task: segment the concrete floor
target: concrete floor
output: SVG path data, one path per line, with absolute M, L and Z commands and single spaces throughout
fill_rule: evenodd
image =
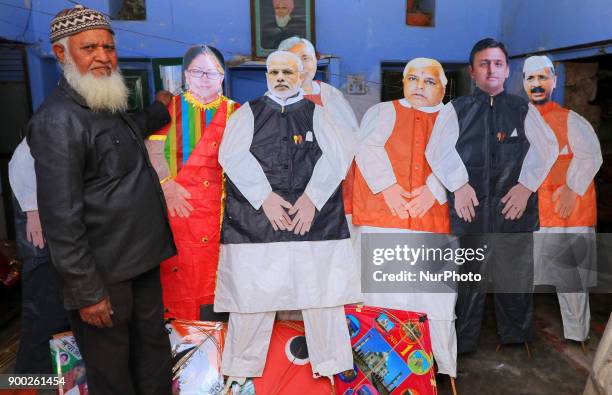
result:
M 458 394 L 515 395 L 578 395 L 582 393 L 595 352 L 612 308 L 612 294 L 590 296 L 592 321 L 590 338 L 587 344 L 586 355 L 582 350 L 579 343 L 564 340 L 558 303 L 555 294 L 536 294 L 534 298 L 535 302 L 535 341 L 529 345 L 533 357 L 529 360 L 523 345 L 505 346 L 496 352 L 497 340 L 493 307 L 491 296 L 487 301 L 479 350 L 474 354 L 458 356 L 458 377 L 456 382 Z M 9 323 L 0 328 L 0 357 L 0 373 L 11 373 L 14 363 L 14 358 L 18 345 L 19 318 L 15 318 Z M 452 394 L 450 383 L 448 376 L 438 375 L 438 390 L 440 395 Z
M 534 298 L 535 324 L 535 337 L 529 348 L 533 357 L 529 360 L 525 347 L 521 345 L 505 346 L 496 353 L 497 341 L 495 320 L 492 297 L 488 297 L 481 335 L 480 347 L 476 353 L 458 356 L 458 376 L 456 383 L 458 394 L 517 395 L 577 395 L 582 394 L 594 355 L 612 308 L 612 295 L 590 295 L 592 321 L 590 338 L 586 344 L 586 355 L 578 342 L 564 340 L 558 303 L 555 294 L 535 294 Z M 437 375 L 439 395 L 452 394 L 448 376 Z

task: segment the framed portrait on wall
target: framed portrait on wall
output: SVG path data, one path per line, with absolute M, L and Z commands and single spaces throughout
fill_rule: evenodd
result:
M 298 36 L 309 40 L 315 45 L 315 25 L 314 14 L 315 0 L 251 0 L 251 23 L 252 45 L 252 53 L 254 57 L 264 57 L 276 49 L 281 41 L 292 36 Z
M 410 26 L 427 27 L 435 27 L 435 0 L 407 0 L 406 24 Z

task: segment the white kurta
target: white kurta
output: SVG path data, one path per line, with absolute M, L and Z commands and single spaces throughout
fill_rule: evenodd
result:
M 459 125 L 457 115 L 452 103 L 447 103 L 439 113 L 426 149 L 426 157 L 433 172 L 447 189 L 453 192 L 469 181 L 467 170 L 456 149 L 456 145 L 459 137 Z M 518 182 L 533 192 L 537 190 L 546 177 L 550 169 L 556 160 L 559 150 L 558 144 L 554 133 L 547 124 L 533 105 L 530 103 L 524 126 L 525 134 L 530 146 L 523 162 Z
M 364 293 L 364 304 L 371 306 L 426 313 L 428 317 L 433 351 L 440 372 L 456 378 L 456 333 L 454 325 L 457 294 L 449 288 L 450 293 L 425 293 L 420 291 L 413 293 Z M 393 170 L 391 162 L 384 147 L 392 133 L 395 126 L 396 114 L 392 102 L 382 102 L 369 109 L 364 116 L 360 130 L 360 142 L 356 157 L 357 165 L 372 192 L 377 193 L 396 183 L 397 179 Z M 446 201 L 446 190 L 432 172 L 427 181 L 427 185 L 441 205 Z M 424 233 L 405 229 L 401 229 L 365 226 L 360 226 L 361 234 L 382 233 Z M 419 111 L 431 113 L 440 111 L 442 104 L 434 107 L 420 107 Z M 411 107 L 407 99 L 401 99 L 400 104 L 406 108 Z
M 360 301 L 360 268 L 355 264 L 351 240 L 347 239 L 306 242 L 291 242 L 222 244 L 215 296 L 215 311 L 250 313 L 284 310 L 297 310 L 337 306 Z M 228 176 L 254 208 L 258 209 L 272 190 L 263 170 L 250 151 L 254 130 L 254 115 L 248 103 L 237 110 L 229 120 L 220 146 L 219 161 Z M 343 131 L 336 128 L 323 112 L 320 106 L 316 106 L 313 117 L 313 132 L 322 151 L 322 155 L 317 162 L 305 192 L 320 211 L 344 178 L 353 159 L 353 147 L 346 143 Z M 303 99 L 302 93 L 297 96 L 284 103 L 273 96 L 267 95 L 281 105 L 289 105 Z
M 560 147 L 561 154 L 571 151 L 573 155 L 566 176 L 566 183 L 569 188 L 580 196 L 584 195 L 600 167 L 603 161 L 598 137 L 588 121 L 578 114 L 570 110 L 568 115 L 567 126 L 569 147 Z M 558 292 L 558 296 L 563 323 L 565 338 L 583 342 L 588 338 L 590 315 L 588 292 Z M 579 226 L 575 227 L 541 227 L 534 239 L 534 285 L 551 284 L 553 274 L 557 269 L 554 262 L 550 262 L 546 257 L 545 249 L 551 248 L 546 235 L 551 233 L 553 243 L 555 239 L 554 234 L 591 234 L 596 233 L 594 227 Z M 591 261 L 578 263 L 578 269 L 584 287 L 596 286 L 596 247 L 594 235 L 586 247 L 590 249 L 585 257 Z
M 316 95 L 319 94 L 323 105 L 323 110 L 331 123 L 338 129 L 342 131 L 344 140 L 352 145 L 355 154 L 358 146 L 359 124 L 349 103 L 345 98 L 341 91 L 329 84 L 319 81 L 313 81 L 313 89 L 312 94 Z M 360 266 L 360 242 L 359 227 L 353 224 L 351 214 L 347 214 L 346 218 L 350 233 L 354 251 L 355 259 L 354 264 Z
M 21 210 L 25 212 L 37 210 L 37 196 L 35 166 L 35 161 L 31 154 L 25 137 L 15 150 L 9 164 L 9 181 L 12 190 L 20 206 Z

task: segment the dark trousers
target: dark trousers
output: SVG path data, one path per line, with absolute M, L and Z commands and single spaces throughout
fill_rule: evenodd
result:
M 67 313 L 64 309 L 63 304 L 61 281 L 57 272 L 51 261 L 47 245 L 41 250 L 27 240 L 26 233 L 26 214 L 22 212 L 16 200 L 13 197 L 13 203 L 15 215 L 16 237 L 18 259 L 22 262 L 21 284 L 22 300 L 20 343 L 15 366 L 15 373 L 25 374 L 44 373 L 52 373 L 52 366 L 49 342 L 51 336 L 69 329 Z
M 71 311 L 69 315 L 72 330 L 84 360 L 89 391 L 93 395 L 120 394 L 124 395 L 137 394 L 171 394 L 172 364 L 169 338 L 164 326 L 161 286 L 158 267 L 132 279 L 116 284 L 107 285 L 111 305 L 114 313 L 112 317 L 113 328 L 98 328 L 85 323 L 80 318 L 78 310 Z
M 531 233 L 495 234 L 462 236 L 460 240 L 461 248 L 481 248 L 486 245 L 486 261 L 463 266 L 460 271 L 464 273 L 470 272 L 483 274 L 483 281 L 479 284 L 459 283 L 456 310 L 457 352 L 459 354 L 477 351 L 484 312 L 487 288 L 493 292 L 498 337 L 501 344 L 510 344 L 528 342 L 533 339 L 533 237 Z

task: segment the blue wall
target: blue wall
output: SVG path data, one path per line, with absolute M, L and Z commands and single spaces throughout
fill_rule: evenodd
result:
M 516 55 L 537 51 L 554 49 L 584 44 L 612 39 L 612 0 L 503 0 L 502 5 L 502 10 L 504 17 L 502 21 L 502 38 L 507 41 L 510 53 Z
M 27 9 L 21 9 L 0 5 L 0 37 L 8 40 L 24 42 L 32 41 L 33 29 L 33 21 L 31 20 L 28 26 L 28 18 L 29 14 L 28 7 L 29 2 L 22 0 L 1 0 L 4 3 Z
M 446 62 L 465 61 L 471 45 L 481 37 L 498 35 L 501 16 L 501 1 L 481 0 L 437 0 L 436 28 L 407 27 L 405 23 L 406 0 L 317 0 L 316 5 L 316 23 L 317 49 L 322 53 L 340 56 L 340 74 L 361 73 L 370 81 L 370 95 L 353 97 L 356 106 L 366 108 L 379 99 L 380 62 L 384 60 L 403 60 L 418 56 L 434 57 Z M 113 21 L 117 34 L 120 57 L 167 57 L 180 56 L 189 44 L 202 42 L 211 44 L 222 50 L 227 58 L 250 54 L 250 0 L 147 0 L 147 20 L 143 22 Z M 31 40 L 40 44 L 32 54 L 41 57 L 52 56 L 47 34 L 51 15 L 71 4 L 64 0 L 31 0 L 33 8 L 31 27 Z M 81 0 L 84 4 L 108 13 L 108 0 Z M 43 86 L 43 76 L 34 75 L 33 90 Z M 16 24 L 26 25 L 22 15 L 27 15 L 27 11 L 11 10 L 21 15 Z M 2 33 L 8 38 L 16 32 L 9 30 Z M 4 15 L 6 7 L 0 5 L 0 12 Z M 37 60 L 32 60 L 36 69 L 40 68 Z M 23 6 L 23 1 L 12 1 Z M 35 105 L 40 104 L 37 96 Z
M 522 55 L 541 51 L 556 62 L 599 55 L 603 53 L 612 53 L 612 45 L 560 51 L 553 50 L 588 44 L 612 39 L 612 0 L 584 0 L 580 1 L 570 0 L 522 0 L 516 1 L 504 0 L 502 4 L 502 39 L 507 45 L 511 56 Z M 511 74 L 506 86 L 507 91 L 525 96 L 522 84 L 522 69 L 525 57 L 521 56 L 510 61 Z M 556 68 L 557 76 L 557 86 L 552 99 L 563 104 L 565 71 L 563 63 L 557 63 Z
M 317 48 L 322 54 L 332 54 L 340 58 L 339 75 L 363 74 L 368 82 L 368 95 L 348 97 L 359 116 L 380 98 L 380 61 L 405 60 L 418 56 L 434 57 L 443 62 L 466 62 L 470 48 L 477 40 L 487 36 L 501 38 L 507 43 L 512 55 L 542 49 L 551 49 L 612 38 L 612 0 L 436 0 L 436 28 L 408 27 L 405 23 L 406 0 L 316 0 L 316 26 Z M 240 55 L 250 55 L 250 0 L 147 0 L 147 21 L 112 21 L 117 34 L 120 57 L 179 57 L 189 45 L 195 43 L 208 43 L 222 50 L 227 59 Z M 55 76 L 48 36 L 51 14 L 72 5 L 66 0 L 1 0 L 20 6 L 32 4 L 33 11 L 25 39 L 18 37 L 27 23 L 28 11 L 12 9 L 0 4 L 0 18 L 9 21 L 12 25 L 0 21 L 0 37 L 38 43 L 28 51 L 33 100 L 35 108 L 47 93 Z M 108 13 L 108 0 L 80 0 L 86 5 Z M 339 77 L 339 86 L 345 80 Z

